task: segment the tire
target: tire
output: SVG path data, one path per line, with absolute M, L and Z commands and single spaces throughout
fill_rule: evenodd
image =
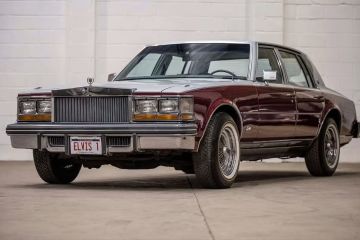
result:
M 229 188 L 234 182 L 237 176 L 240 162 L 240 140 L 238 128 L 231 116 L 224 112 L 220 112 L 214 114 L 208 125 L 207 130 L 197 153 L 194 153 L 193 157 L 194 171 L 198 180 L 203 187 L 208 188 Z
M 338 165 L 340 153 L 340 142 L 338 126 L 334 120 L 330 118 L 326 120 L 322 128 L 318 137 L 314 142 L 307 153 L 305 157 L 305 161 L 307 168 L 311 175 L 316 176 L 332 176 L 335 172 Z
M 49 152 L 44 151 L 34 150 L 33 155 L 35 166 L 38 174 L 42 180 L 48 183 L 53 184 L 67 184 L 72 182 L 78 175 L 80 171 L 81 167 L 81 163 L 75 163 L 70 160 L 66 159 L 61 159 L 51 155 Z

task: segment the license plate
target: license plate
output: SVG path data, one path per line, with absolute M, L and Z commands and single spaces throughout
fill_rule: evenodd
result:
M 102 146 L 101 137 L 70 137 L 70 153 L 73 154 L 98 155 L 102 155 Z

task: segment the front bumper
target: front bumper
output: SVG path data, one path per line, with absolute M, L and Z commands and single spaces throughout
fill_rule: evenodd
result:
M 126 152 L 141 152 L 149 150 L 195 150 L 195 138 L 197 131 L 197 125 L 194 123 L 166 123 L 159 122 L 155 123 L 132 123 L 110 124 L 69 124 L 47 123 L 18 123 L 7 125 L 6 132 L 10 137 L 13 148 L 38 149 L 45 149 L 51 152 L 60 152 L 69 153 L 69 144 L 68 140 L 70 136 L 102 136 L 104 148 L 103 152 L 105 155 L 113 153 Z M 124 146 L 114 146 L 106 140 L 111 137 L 127 138 L 131 140 Z M 50 137 L 59 137 L 64 139 L 64 143 L 55 146 L 50 144 Z

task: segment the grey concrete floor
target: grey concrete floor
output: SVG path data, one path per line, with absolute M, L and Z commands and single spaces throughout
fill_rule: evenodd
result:
M 120 170 L 106 165 L 98 170 L 83 169 L 76 181 L 72 185 L 62 186 L 44 184 L 38 177 L 32 162 L 0 162 L 0 239 L 158 239 L 281 239 L 360 239 L 360 164 L 341 164 L 335 176 L 328 178 L 315 178 L 308 175 L 304 163 L 241 163 L 238 182 L 231 189 L 221 190 L 212 190 L 200 189 L 194 176 L 175 171 L 170 168 L 159 168 L 152 170 Z

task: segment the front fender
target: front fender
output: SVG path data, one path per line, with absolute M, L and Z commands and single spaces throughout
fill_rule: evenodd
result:
M 195 112 L 195 117 L 196 115 L 198 125 L 197 142 L 197 147 L 199 146 L 206 132 L 208 125 L 214 114 L 218 111 L 223 108 L 227 108 L 230 110 L 231 108 L 232 113 L 236 115 L 238 119 L 234 119 L 237 123 L 241 135 L 242 123 L 242 119 L 241 114 L 239 110 L 236 106 L 231 100 L 222 98 L 219 98 L 212 102 L 207 106 L 206 107 L 204 106 L 199 109 L 203 109 L 206 111 L 200 112 Z

